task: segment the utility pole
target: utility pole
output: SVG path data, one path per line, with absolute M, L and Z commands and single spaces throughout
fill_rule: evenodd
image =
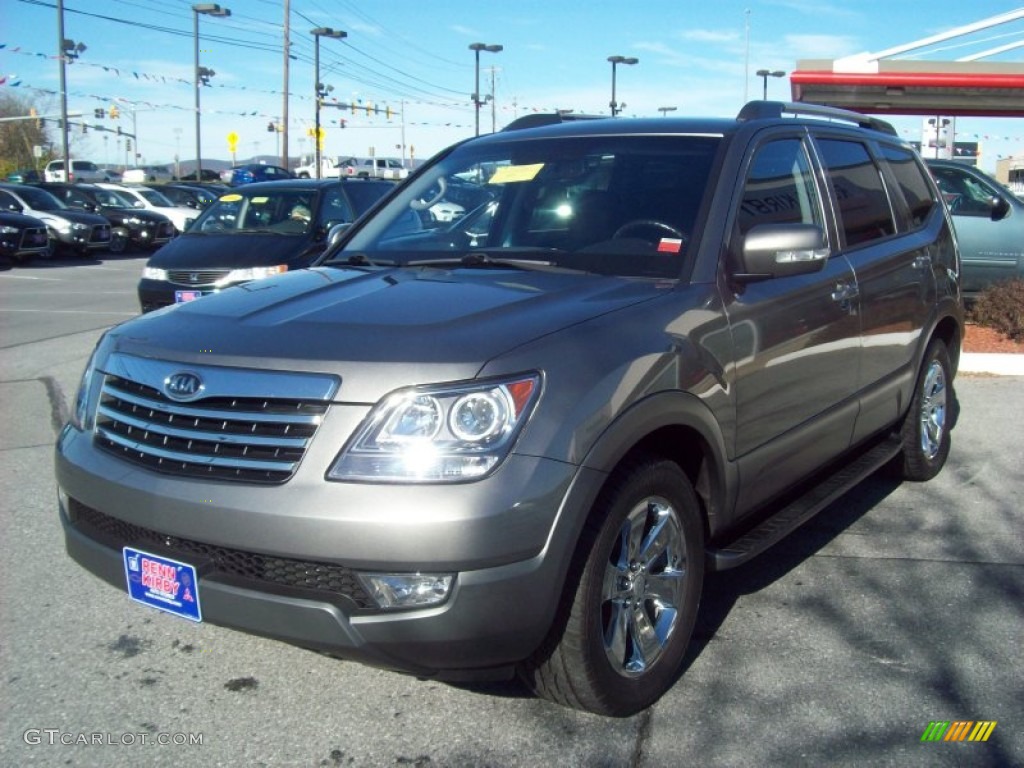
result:
M 283 91 L 281 145 L 280 166 L 289 170 L 288 146 L 289 114 L 289 95 L 290 29 L 290 0 L 284 0 L 284 33 L 283 56 Z

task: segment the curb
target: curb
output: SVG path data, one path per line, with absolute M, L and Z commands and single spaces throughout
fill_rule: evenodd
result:
M 1024 376 L 1024 354 L 986 353 L 961 353 L 958 373 L 979 373 L 1006 376 Z

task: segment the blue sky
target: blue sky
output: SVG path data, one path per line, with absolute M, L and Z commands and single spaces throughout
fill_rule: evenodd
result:
M 657 115 L 660 107 L 676 106 L 675 115 L 733 115 L 747 98 L 760 98 L 762 83 L 756 69 L 792 71 L 800 59 L 835 58 L 865 51 L 879 51 L 1015 9 L 1020 2 L 929 0 L 863 0 L 857 3 L 823 0 L 615 0 L 438 0 L 291 0 L 290 155 L 313 149 L 305 131 L 313 124 L 313 40 L 309 30 L 319 25 L 347 31 L 346 40 L 321 40 L 321 79 L 339 102 L 378 105 L 379 116 L 325 108 L 326 154 L 399 156 L 402 140 L 419 159 L 473 133 L 474 56 L 467 46 L 474 42 L 504 45 L 503 52 L 481 54 L 481 94 L 490 94 L 493 67 L 495 120 L 499 128 L 519 114 L 560 108 L 607 114 L 611 91 L 610 54 L 639 58 L 638 65 L 618 67 L 617 100 L 625 103 L 624 115 Z M 123 130 L 131 130 L 131 105 L 135 104 L 139 150 L 146 164 L 194 157 L 193 16 L 188 0 L 65 0 L 65 36 L 88 47 L 67 70 L 68 106 L 94 124 L 93 109 L 119 104 Z M 238 156 L 278 153 L 276 134 L 267 132 L 268 122 L 280 120 L 283 104 L 283 0 L 221 0 L 233 13 L 227 20 L 200 16 L 201 64 L 217 72 L 210 87 L 202 89 L 203 157 L 230 159 L 226 135 L 238 133 Z M 54 0 L 0 0 L 0 72 L 5 90 L 33 97 L 58 112 L 57 12 Z M 1024 154 L 1024 120 L 959 117 L 956 138 L 982 142 L 982 167 L 992 169 L 998 156 Z M 955 48 L 945 44 L 912 54 L 915 58 L 950 59 L 1024 39 L 1024 20 L 978 33 Z M 75 153 L 102 162 L 119 162 L 115 137 L 75 134 Z M 920 139 L 921 117 L 892 118 L 906 139 Z M 789 99 L 789 80 L 768 80 L 769 98 Z M 1023 46 L 989 60 L 1024 62 Z M 491 130 L 490 105 L 481 110 L 481 131 Z

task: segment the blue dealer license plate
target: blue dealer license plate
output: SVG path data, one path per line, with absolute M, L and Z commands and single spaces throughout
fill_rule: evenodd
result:
M 195 567 L 191 565 L 124 546 L 123 553 L 125 571 L 129 596 L 134 600 L 150 606 L 196 622 L 202 621 Z

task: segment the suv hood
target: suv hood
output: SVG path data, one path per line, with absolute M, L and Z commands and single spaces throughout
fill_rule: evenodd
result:
M 147 263 L 149 267 L 178 270 L 187 269 L 229 269 L 286 264 L 291 268 L 306 267 L 313 258 L 310 254 L 311 236 L 305 235 L 270 233 L 252 233 L 212 234 L 187 232 L 180 235 L 156 252 Z M 318 254 L 326 247 L 326 242 L 313 251 Z
M 139 356 L 177 360 L 185 364 L 205 364 L 336 373 L 343 378 L 342 396 L 346 401 L 372 403 L 391 390 L 410 384 L 462 380 L 475 377 L 486 362 L 516 347 L 594 317 L 665 294 L 675 286 L 674 281 L 635 281 L 591 274 L 468 269 L 396 268 L 366 272 L 351 269 L 315 268 L 248 283 L 205 298 L 144 315 L 111 331 L 112 349 Z

